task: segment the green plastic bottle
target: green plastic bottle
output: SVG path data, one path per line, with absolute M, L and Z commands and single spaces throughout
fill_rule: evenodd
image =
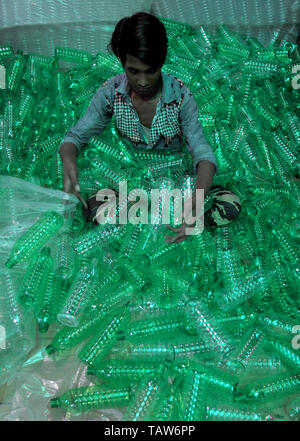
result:
M 229 358 L 226 361 L 226 365 L 230 368 L 232 368 L 235 372 L 240 373 L 245 370 L 248 365 L 250 360 L 254 357 L 255 358 L 257 351 L 263 344 L 265 336 L 265 332 L 261 329 L 256 326 L 253 330 L 249 330 L 241 340 L 235 353 L 230 354 Z
M 290 369 L 299 369 L 300 365 L 300 355 L 298 355 L 297 350 L 293 349 L 290 341 L 288 342 L 282 338 L 268 338 L 264 346 L 265 350 L 269 352 L 273 352 L 278 354 L 283 365 Z
M 88 338 L 99 329 L 100 329 L 106 316 L 113 313 L 113 308 L 109 308 L 104 305 L 102 305 L 92 317 L 88 318 L 83 317 L 78 326 L 79 327 L 64 327 L 57 332 L 50 344 L 46 348 L 47 353 L 50 354 L 67 349 L 74 347 Z
M 46 286 L 45 290 L 43 294 L 39 296 L 37 303 L 35 307 L 35 314 L 39 329 L 40 332 L 43 333 L 47 332 L 50 325 L 55 322 L 56 318 L 56 303 L 61 293 L 62 289 L 62 282 L 60 278 L 56 276 L 52 268 L 52 271 L 48 275 L 46 282 Z
M 54 267 L 58 274 L 62 279 L 67 280 L 71 278 L 73 274 L 75 265 L 75 254 L 73 246 L 73 238 L 71 234 L 66 231 L 58 236 L 58 240 L 55 247 L 53 259 L 54 259 Z
M 57 46 L 56 48 L 55 46 L 55 57 L 57 60 L 61 60 L 79 63 L 82 64 L 88 63 L 92 60 L 92 56 L 87 52 L 82 50 L 64 47 Z
M 187 325 L 186 318 L 184 313 L 179 313 L 177 312 L 173 313 L 172 312 L 156 317 L 137 321 L 131 324 L 127 329 L 127 333 L 124 337 L 129 341 L 136 342 L 140 342 L 162 335 L 171 335 L 175 332 L 181 331 L 185 332 Z
M 212 404 L 205 407 L 205 420 L 208 421 L 270 421 L 275 420 L 274 414 L 273 416 L 271 412 L 269 412 L 262 410 L 255 411 L 246 406 L 237 405 L 224 403 L 223 405 L 218 404 L 217 406 Z
M 161 388 L 160 395 L 153 408 L 151 419 L 154 421 L 173 421 L 177 420 L 176 414 L 178 397 L 178 387 L 174 384 L 164 384 Z
M 152 410 L 155 403 L 158 398 L 160 389 L 158 384 L 156 380 L 148 380 L 142 382 L 139 386 L 132 399 L 132 403 L 126 410 L 123 417 L 123 421 L 149 421 L 149 419 L 152 414 Z
M 64 325 L 69 326 L 78 326 L 81 317 L 89 301 L 93 286 L 96 282 L 98 276 L 97 267 L 98 260 L 94 259 L 86 266 L 83 266 L 78 272 L 71 285 L 64 303 L 61 309 L 57 315 L 57 320 Z
M 187 303 L 186 310 L 188 316 L 191 320 L 197 330 L 199 334 L 199 337 L 203 339 L 205 343 L 209 346 L 213 346 L 215 350 L 224 356 L 230 352 L 233 349 L 232 340 L 225 330 L 220 327 L 216 320 L 203 302 L 196 301 L 192 301 Z
M 207 385 L 203 378 L 201 373 L 196 371 L 192 369 L 187 369 L 184 375 L 182 383 L 180 389 L 180 404 L 179 409 L 180 421 L 204 421 L 204 405 L 206 397 L 206 391 Z
M 10 63 L 9 68 L 7 72 L 6 89 L 14 93 L 16 93 L 20 86 L 20 84 L 22 80 L 22 76 L 25 66 L 26 62 L 25 61 L 25 57 L 22 55 L 15 55 L 13 58 L 12 62 Z
M 115 406 L 123 406 L 129 404 L 131 397 L 131 393 L 129 387 L 121 388 L 112 388 L 105 390 L 104 386 L 92 386 L 70 389 L 62 395 L 56 398 L 50 399 L 50 405 L 53 409 L 58 407 L 75 412 L 82 411 L 87 411 L 91 409 L 107 408 L 111 408 Z
M 239 389 L 235 397 L 238 401 L 247 402 L 254 402 L 261 403 L 269 401 L 274 401 L 281 398 L 298 393 L 300 390 L 300 378 L 299 369 L 295 370 L 295 369 L 275 375 L 259 379 L 248 384 L 243 389 Z
M 114 242 L 120 240 L 124 233 L 123 228 L 116 225 L 99 225 L 99 226 L 88 231 L 84 231 L 78 236 L 74 240 L 74 249 L 77 254 L 86 256 L 88 258 L 99 252 L 99 248 L 104 244 L 109 244 Z
M 164 368 L 164 364 L 158 365 L 156 363 L 143 361 L 133 360 L 119 360 L 113 359 L 104 361 L 94 367 L 88 367 L 87 371 L 87 375 L 95 375 L 100 378 L 116 381 L 118 380 L 123 381 L 127 379 L 131 381 L 137 381 L 142 379 L 146 377 L 149 378 L 158 376 L 162 372 Z
M 31 306 L 35 303 L 38 302 L 39 298 L 43 296 L 46 290 L 46 283 L 53 266 L 53 260 L 51 256 L 51 251 L 49 247 L 44 247 L 41 252 L 36 254 L 32 259 L 27 267 L 25 275 L 24 280 L 20 286 L 18 292 L 18 300 L 21 305 L 27 306 Z
M 54 211 L 47 211 L 40 216 L 37 221 L 16 240 L 10 253 L 10 256 L 6 263 L 6 267 L 10 268 L 23 261 L 27 260 L 43 247 L 43 246 L 50 238 L 54 236 L 64 223 L 64 220 L 62 216 Z
M 82 349 L 79 354 L 79 357 L 82 361 L 90 366 L 94 366 L 98 364 L 105 356 L 110 350 L 116 341 L 118 336 L 117 334 L 120 329 L 125 326 L 128 319 L 128 312 L 126 308 L 125 311 L 119 313 L 114 315 L 110 320 L 103 325 L 102 329 L 99 329 L 97 333 Z

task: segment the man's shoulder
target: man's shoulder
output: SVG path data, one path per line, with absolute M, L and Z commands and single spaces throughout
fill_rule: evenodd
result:
M 125 81 L 125 73 L 121 73 L 109 78 L 103 83 L 101 84 L 100 88 L 117 88 L 121 83 Z
M 103 100 L 108 104 L 112 105 L 113 101 L 114 101 L 115 91 L 125 80 L 125 73 L 121 74 L 119 74 L 109 78 L 103 83 L 99 86 L 95 94 L 95 99 L 100 101 L 103 102 Z
M 176 85 L 180 88 L 184 87 L 185 85 L 185 84 L 181 79 L 177 77 L 172 74 L 165 72 L 163 72 L 163 74 L 168 82 L 171 84 Z
M 185 95 L 192 96 L 192 94 L 190 90 L 183 81 L 179 78 L 171 74 L 164 72 L 163 73 L 167 91 L 169 97 L 173 96 L 177 99 L 181 101 L 181 100 Z

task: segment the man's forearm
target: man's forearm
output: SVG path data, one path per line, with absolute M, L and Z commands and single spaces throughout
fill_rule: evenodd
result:
M 195 185 L 195 190 L 192 195 L 193 207 L 193 212 L 195 211 L 196 201 L 196 190 L 199 189 L 203 189 L 204 191 L 204 198 L 206 197 L 209 192 L 213 182 L 213 177 L 216 171 L 216 167 L 215 166 L 211 161 L 203 160 L 198 163 L 197 170 L 197 177 Z
M 76 159 L 78 155 L 78 150 L 75 144 L 71 142 L 63 142 L 61 145 L 59 152 L 60 155 L 62 159 L 63 160 L 67 158 L 70 158 L 76 160 Z
M 198 189 L 204 189 L 204 197 L 206 197 L 212 185 L 213 179 L 213 177 L 216 171 L 216 167 L 215 166 L 212 162 L 208 161 L 204 160 L 206 161 L 201 161 L 198 163 L 197 170 L 197 177 L 195 185 L 195 190 Z

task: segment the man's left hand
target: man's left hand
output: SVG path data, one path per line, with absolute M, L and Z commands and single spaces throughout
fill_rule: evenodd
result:
M 192 237 L 189 235 L 185 233 L 187 233 L 186 229 L 191 228 L 191 225 L 188 225 L 184 223 L 179 227 L 177 228 L 170 226 L 172 225 L 166 225 L 167 227 L 168 228 L 174 232 L 178 233 L 178 234 L 174 236 L 168 235 L 164 235 L 165 239 L 165 242 L 172 243 L 179 243 L 185 240 L 190 237 Z

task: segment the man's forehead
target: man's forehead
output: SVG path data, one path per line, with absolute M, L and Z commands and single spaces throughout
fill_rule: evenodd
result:
M 126 65 L 127 68 L 133 68 L 137 70 L 144 71 L 146 71 L 153 68 L 153 67 L 145 63 L 137 58 L 127 54 Z

